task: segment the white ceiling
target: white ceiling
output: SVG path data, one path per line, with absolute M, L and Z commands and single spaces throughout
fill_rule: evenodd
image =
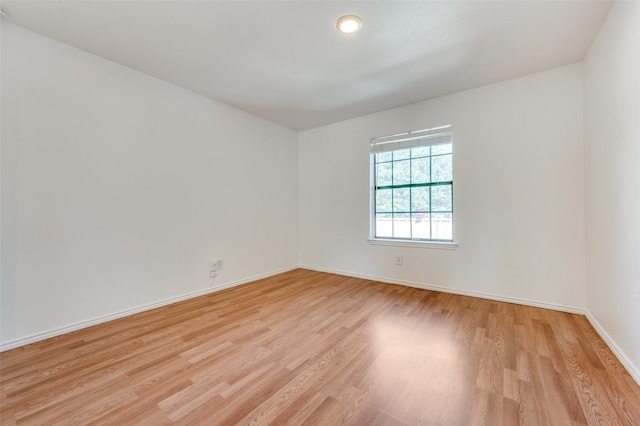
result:
M 76 1 L 20 1 L 2 1 L 8 21 L 137 70 L 297 130 L 315 127 L 580 61 L 597 33 L 612 4 L 608 1 L 293 1 Z M 347 36 L 335 31 L 335 21 L 343 14 L 358 14 L 365 24 L 359 34 Z

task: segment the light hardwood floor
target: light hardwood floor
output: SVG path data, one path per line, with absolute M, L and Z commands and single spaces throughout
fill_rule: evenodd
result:
M 583 316 L 304 270 L 298 270 L 104 324 L 1 353 L 1 425 L 102 424 L 176 424 L 447 425 L 549 425 L 640 425 L 640 389 Z

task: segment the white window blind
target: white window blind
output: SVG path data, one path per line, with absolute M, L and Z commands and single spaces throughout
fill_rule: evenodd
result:
M 452 139 L 452 133 L 451 126 L 445 126 L 408 132 L 387 136 L 375 138 L 371 140 L 371 151 L 373 154 L 420 146 L 427 146 L 447 143 L 451 143 Z

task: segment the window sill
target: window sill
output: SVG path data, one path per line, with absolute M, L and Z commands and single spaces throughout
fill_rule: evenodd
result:
M 418 241 L 412 240 L 397 240 L 389 239 L 373 238 L 369 238 L 368 241 L 370 245 L 396 246 L 403 247 L 409 247 L 431 249 L 435 249 L 454 250 L 457 248 L 457 244 L 452 242 Z

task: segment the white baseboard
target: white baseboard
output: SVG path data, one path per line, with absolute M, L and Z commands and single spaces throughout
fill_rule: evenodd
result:
M 584 315 L 586 311 L 580 308 L 563 305 L 504 296 L 488 293 L 453 288 L 415 282 L 368 275 L 306 265 L 299 265 L 300 268 L 346 276 L 382 282 L 392 284 L 402 285 L 411 287 L 448 293 L 485 299 L 505 302 L 559 311 Z
M 266 278 L 296 269 L 299 266 L 293 266 L 232 282 L 213 286 L 209 288 L 152 303 L 125 310 L 112 314 L 102 316 L 73 324 L 5 342 L 0 345 L 0 352 L 33 343 L 64 334 L 131 315 L 171 304 L 244 284 L 261 279 Z
M 640 370 L 629 359 L 592 315 L 585 309 L 556 304 L 502 296 L 491 294 L 457 289 L 453 288 L 430 285 L 408 281 L 398 280 L 381 277 L 373 276 L 306 265 L 299 265 L 300 268 L 346 276 L 400 285 L 455 294 L 524 305 L 583 315 L 584 315 L 607 345 L 636 382 L 640 385 Z
M 588 320 L 596 331 L 609 347 L 618 359 L 636 382 L 640 386 L 640 369 L 631 362 L 624 352 L 617 346 L 615 342 L 606 332 L 596 319 L 587 311 L 585 315 Z
M 16 339 L 0 344 L 0 352 L 44 340 L 53 337 L 145 311 L 230 288 L 293 270 L 299 268 L 370 280 L 448 293 L 506 302 L 584 315 L 636 382 L 640 385 L 640 369 L 633 364 L 599 323 L 587 310 L 579 308 L 562 305 L 503 296 L 487 293 L 452 288 L 394 279 L 306 265 L 298 265 L 266 273 L 240 280 L 220 285 L 168 299 L 84 321 L 22 338 Z

